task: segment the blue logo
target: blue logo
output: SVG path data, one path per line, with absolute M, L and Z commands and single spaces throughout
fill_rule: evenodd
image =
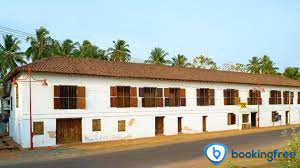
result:
M 215 165 L 219 165 L 225 158 L 227 154 L 228 150 L 226 146 L 220 143 L 211 143 L 207 145 L 204 148 L 204 153 L 205 153 L 207 158 Z

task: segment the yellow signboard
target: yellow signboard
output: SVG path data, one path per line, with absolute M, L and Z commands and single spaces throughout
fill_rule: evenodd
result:
M 247 107 L 247 103 L 241 102 L 240 105 L 241 108 L 246 108 Z

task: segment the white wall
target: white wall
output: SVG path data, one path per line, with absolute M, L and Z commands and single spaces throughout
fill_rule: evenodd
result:
M 191 133 L 202 132 L 202 116 L 207 115 L 207 131 L 215 131 L 237 129 L 241 129 L 241 113 L 257 112 L 257 105 L 249 106 L 245 109 L 241 109 L 239 105 L 228 106 L 224 106 L 223 97 L 223 89 L 231 88 L 239 90 L 239 94 L 241 98 L 241 102 L 247 102 L 248 90 L 257 86 L 253 85 L 221 83 L 189 82 L 164 80 L 132 79 L 124 79 L 93 76 L 50 74 L 34 73 L 35 79 L 47 79 L 48 86 L 44 87 L 39 83 L 32 83 L 32 112 L 34 121 L 44 121 L 44 135 L 38 135 L 34 136 L 34 146 L 45 146 L 56 145 L 55 137 L 51 136 L 56 130 L 56 118 L 82 118 L 82 141 L 87 142 L 145 137 L 155 136 L 155 116 L 165 116 L 164 121 L 164 135 L 171 135 L 177 134 L 177 117 L 183 117 L 182 122 L 182 128 L 184 133 Z M 141 98 L 138 99 L 139 107 L 135 108 L 110 108 L 110 86 L 115 86 L 117 85 L 121 86 L 144 87 L 158 87 L 162 88 L 171 87 L 180 87 L 186 89 L 186 107 L 173 107 L 141 108 Z M 285 125 L 285 111 L 291 111 L 291 124 L 299 123 L 300 105 L 297 104 L 297 93 L 300 88 L 268 86 L 263 86 L 267 92 L 262 93 L 263 100 L 263 104 L 260 108 L 260 126 Z M 10 121 L 10 134 L 16 142 L 20 143 L 23 147 L 29 147 L 29 90 L 28 83 L 19 83 L 19 108 L 12 110 Z M 72 85 L 85 86 L 86 90 L 86 109 L 80 110 L 76 109 L 70 110 L 53 109 L 54 85 Z M 269 90 L 294 91 L 294 105 L 269 105 Z M 196 88 L 215 88 L 215 106 L 196 106 Z M 101 119 L 102 130 L 99 132 L 92 132 L 92 119 L 97 119 Z M 227 125 L 227 113 L 236 113 L 238 121 L 236 125 Z M 282 123 L 272 123 L 271 117 L 272 111 L 276 111 L 282 114 Z M 126 132 L 118 132 L 118 120 L 126 120 Z M 13 96 L 15 92 L 13 87 L 11 93 Z M 16 101 L 13 99 L 14 105 Z

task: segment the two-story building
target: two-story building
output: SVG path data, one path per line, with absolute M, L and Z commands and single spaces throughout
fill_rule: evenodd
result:
M 6 81 L 11 99 L 10 126 L 10 136 L 24 148 L 30 147 L 30 100 L 31 101 L 33 141 L 34 147 L 49 146 L 74 142 L 89 142 L 148 137 L 159 135 L 173 135 L 181 133 L 200 133 L 206 131 L 215 131 L 286 125 L 300 123 L 300 82 L 277 75 L 266 75 L 201 69 L 197 68 L 186 68 L 146 64 L 119 62 L 113 62 L 90 59 L 62 57 L 49 57 L 18 68 L 9 74 Z M 28 75 L 28 67 L 32 68 L 32 75 L 37 81 L 46 79 L 47 85 L 36 82 L 31 82 L 31 100 L 29 92 L 30 82 L 22 82 Z

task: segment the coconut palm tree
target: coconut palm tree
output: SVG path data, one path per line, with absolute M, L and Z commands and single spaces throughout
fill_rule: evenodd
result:
M 264 74 L 277 74 L 278 67 L 275 67 L 275 63 L 266 55 L 264 55 L 261 59 L 261 73 Z
M 86 40 L 84 40 L 82 44 L 82 45 L 79 46 L 79 48 L 74 50 L 74 54 L 76 57 L 87 58 L 93 58 L 103 60 L 108 60 L 108 55 L 107 55 L 105 50 L 100 49 L 96 46 L 91 43 L 90 41 Z
M 78 48 L 80 44 L 77 42 L 73 42 L 72 40 L 68 39 L 64 40 L 61 44 L 60 42 L 56 40 L 52 40 L 52 51 L 54 55 L 65 56 L 74 56 L 75 54 L 76 49 Z
M 150 56 L 148 60 L 145 60 L 145 63 L 158 64 L 167 65 L 165 64 L 170 64 L 172 63 L 169 59 L 168 61 L 165 57 L 169 54 L 166 51 L 161 48 L 157 47 L 156 47 L 151 51 Z
M 121 40 L 116 40 L 118 41 L 113 41 L 114 47 L 109 48 L 108 50 L 111 62 L 112 61 L 117 61 L 126 62 L 130 61 L 131 57 L 130 53 L 131 53 L 129 49 L 128 50 L 129 45 L 125 42 L 127 41 Z
M 4 35 L 3 38 L 3 44 L 0 44 L 1 62 L 1 70 L 3 75 L 7 74 L 6 73 L 6 70 L 11 70 L 20 65 L 26 64 L 26 62 L 24 59 L 24 53 L 22 52 L 20 52 L 20 48 L 19 46 L 21 42 L 21 41 L 11 35 Z
M 283 75 L 288 78 L 298 80 L 300 80 L 300 68 L 298 67 L 289 67 L 285 68 Z
M 201 54 L 200 56 L 196 57 L 193 59 L 193 63 L 192 66 L 196 68 L 209 69 L 215 69 L 213 70 L 217 69 L 217 65 L 216 62 L 214 62 L 211 58 L 207 57 L 205 57 L 205 56 Z
M 191 65 L 190 63 L 187 63 L 188 60 L 184 55 L 178 54 L 172 58 L 172 66 L 187 67 Z
M 53 52 L 52 51 L 52 42 L 53 42 L 50 36 L 49 35 L 49 31 L 44 28 L 45 27 L 40 27 L 40 28 L 36 30 L 36 35 L 35 37 L 29 36 L 27 39 L 27 40 L 30 44 L 30 46 L 26 51 L 25 53 L 27 57 L 27 59 L 32 59 L 32 61 L 38 60 L 44 58 L 51 56 L 52 56 Z
M 261 59 L 255 56 L 253 57 L 249 60 L 249 64 L 247 64 L 247 71 L 253 73 L 260 73 L 261 69 Z

